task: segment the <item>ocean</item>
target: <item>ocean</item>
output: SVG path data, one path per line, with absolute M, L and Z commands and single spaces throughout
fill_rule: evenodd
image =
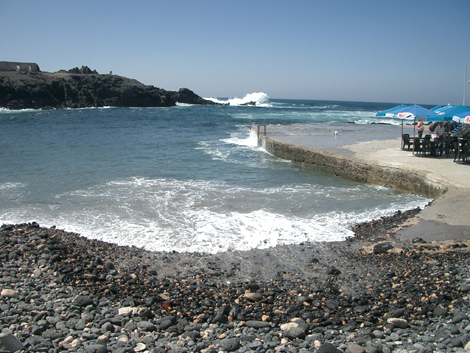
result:
M 254 93 L 240 99 L 212 99 L 231 104 L 227 106 L 203 106 L 181 105 L 169 108 L 95 108 L 91 109 L 0 111 L 0 224 L 35 222 L 47 227 L 53 226 L 94 239 L 158 251 L 218 253 L 231 250 L 245 250 L 314 241 L 339 241 L 353 235 L 351 229 L 353 225 L 405 210 L 425 206 L 430 200 L 415 195 L 402 193 L 390 188 L 360 183 L 312 171 L 273 156 L 257 146 L 256 136 L 250 127 L 260 124 L 329 124 L 342 123 L 371 124 L 375 123 L 400 124 L 398 120 L 374 117 L 377 112 L 395 106 L 389 103 L 346 102 L 270 99 L 265 93 Z M 250 101 L 257 105 L 242 105 Z

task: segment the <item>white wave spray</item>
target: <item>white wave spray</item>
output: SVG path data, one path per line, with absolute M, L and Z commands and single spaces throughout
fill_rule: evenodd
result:
M 266 93 L 262 92 L 254 92 L 246 95 L 242 98 L 237 98 L 237 97 L 226 99 L 227 100 L 212 97 L 204 99 L 210 100 L 216 103 L 223 104 L 227 104 L 231 106 L 241 106 L 245 105 L 256 106 L 270 106 L 269 97 Z

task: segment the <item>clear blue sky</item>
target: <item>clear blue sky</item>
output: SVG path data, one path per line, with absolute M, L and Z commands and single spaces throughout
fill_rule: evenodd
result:
M 86 65 L 100 73 L 112 73 L 136 79 L 143 83 L 170 90 L 186 87 L 205 97 L 241 97 L 250 92 L 265 92 L 272 98 L 317 99 L 432 104 L 463 104 L 465 64 L 469 64 L 470 81 L 470 0 L 383 0 L 239 0 L 235 1 L 177 0 L 92 1 L 0 0 L 0 61 L 37 62 L 42 70 L 51 72 Z M 470 105 L 470 84 L 465 102 Z

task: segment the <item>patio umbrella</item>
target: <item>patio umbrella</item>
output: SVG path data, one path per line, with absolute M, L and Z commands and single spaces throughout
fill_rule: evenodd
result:
M 444 106 L 442 105 L 436 105 L 436 106 L 430 109 L 431 110 L 435 112 L 442 108 Z
M 395 115 L 395 111 L 397 111 L 401 109 L 406 107 L 406 105 L 402 104 L 401 104 L 397 106 L 377 113 L 376 116 L 381 117 L 381 116 L 392 117 Z
M 468 110 L 455 115 L 454 114 L 453 121 L 457 121 L 455 122 L 465 124 L 470 124 L 470 110 Z
M 469 108 L 461 105 L 457 105 L 443 111 L 442 113 L 430 115 L 426 119 L 427 122 L 448 121 L 452 121 L 454 116 L 458 114 L 469 110 Z
M 454 106 L 449 104 L 447 105 L 439 105 L 434 107 L 429 110 L 431 110 L 437 114 L 443 113 L 444 112 L 449 109 L 453 107 Z
M 401 119 L 402 119 L 402 135 L 403 133 L 403 120 L 413 120 L 415 124 L 416 118 L 425 118 L 428 116 L 435 114 L 436 113 L 432 111 L 419 105 L 416 105 L 416 104 L 403 108 L 397 112 L 397 117 Z M 413 135 L 415 136 L 415 130 Z

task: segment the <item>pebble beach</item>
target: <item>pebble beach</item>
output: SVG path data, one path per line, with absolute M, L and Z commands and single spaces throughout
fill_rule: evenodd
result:
M 53 352 L 65 351 L 78 352 L 405 352 L 463 352 L 470 338 L 470 322 L 468 317 L 470 284 L 468 276 L 470 264 L 467 241 L 436 244 L 417 239 L 412 242 L 401 242 L 394 238 L 394 230 L 416 210 L 354 227 L 356 237 L 344 242 L 312 244 L 218 255 L 165 253 L 158 253 L 91 240 L 53 228 L 41 228 L 37 223 L 1 226 L 1 271 L 0 326 L 2 333 L 2 351 Z
M 262 250 L 232 251 L 214 255 L 194 253 L 154 252 L 92 240 L 53 227 L 45 228 L 36 223 L 4 225 L 0 228 L 0 290 L 0 352 L 51 352 L 334 352 L 465 352 L 470 350 L 469 294 L 470 290 L 468 238 L 453 239 L 452 233 L 445 234 L 444 239 L 431 240 L 424 236 L 406 237 L 407 231 L 415 227 L 435 205 L 431 205 L 424 210 L 412 210 L 354 226 L 354 237 L 342 242 L 305 243 Z

